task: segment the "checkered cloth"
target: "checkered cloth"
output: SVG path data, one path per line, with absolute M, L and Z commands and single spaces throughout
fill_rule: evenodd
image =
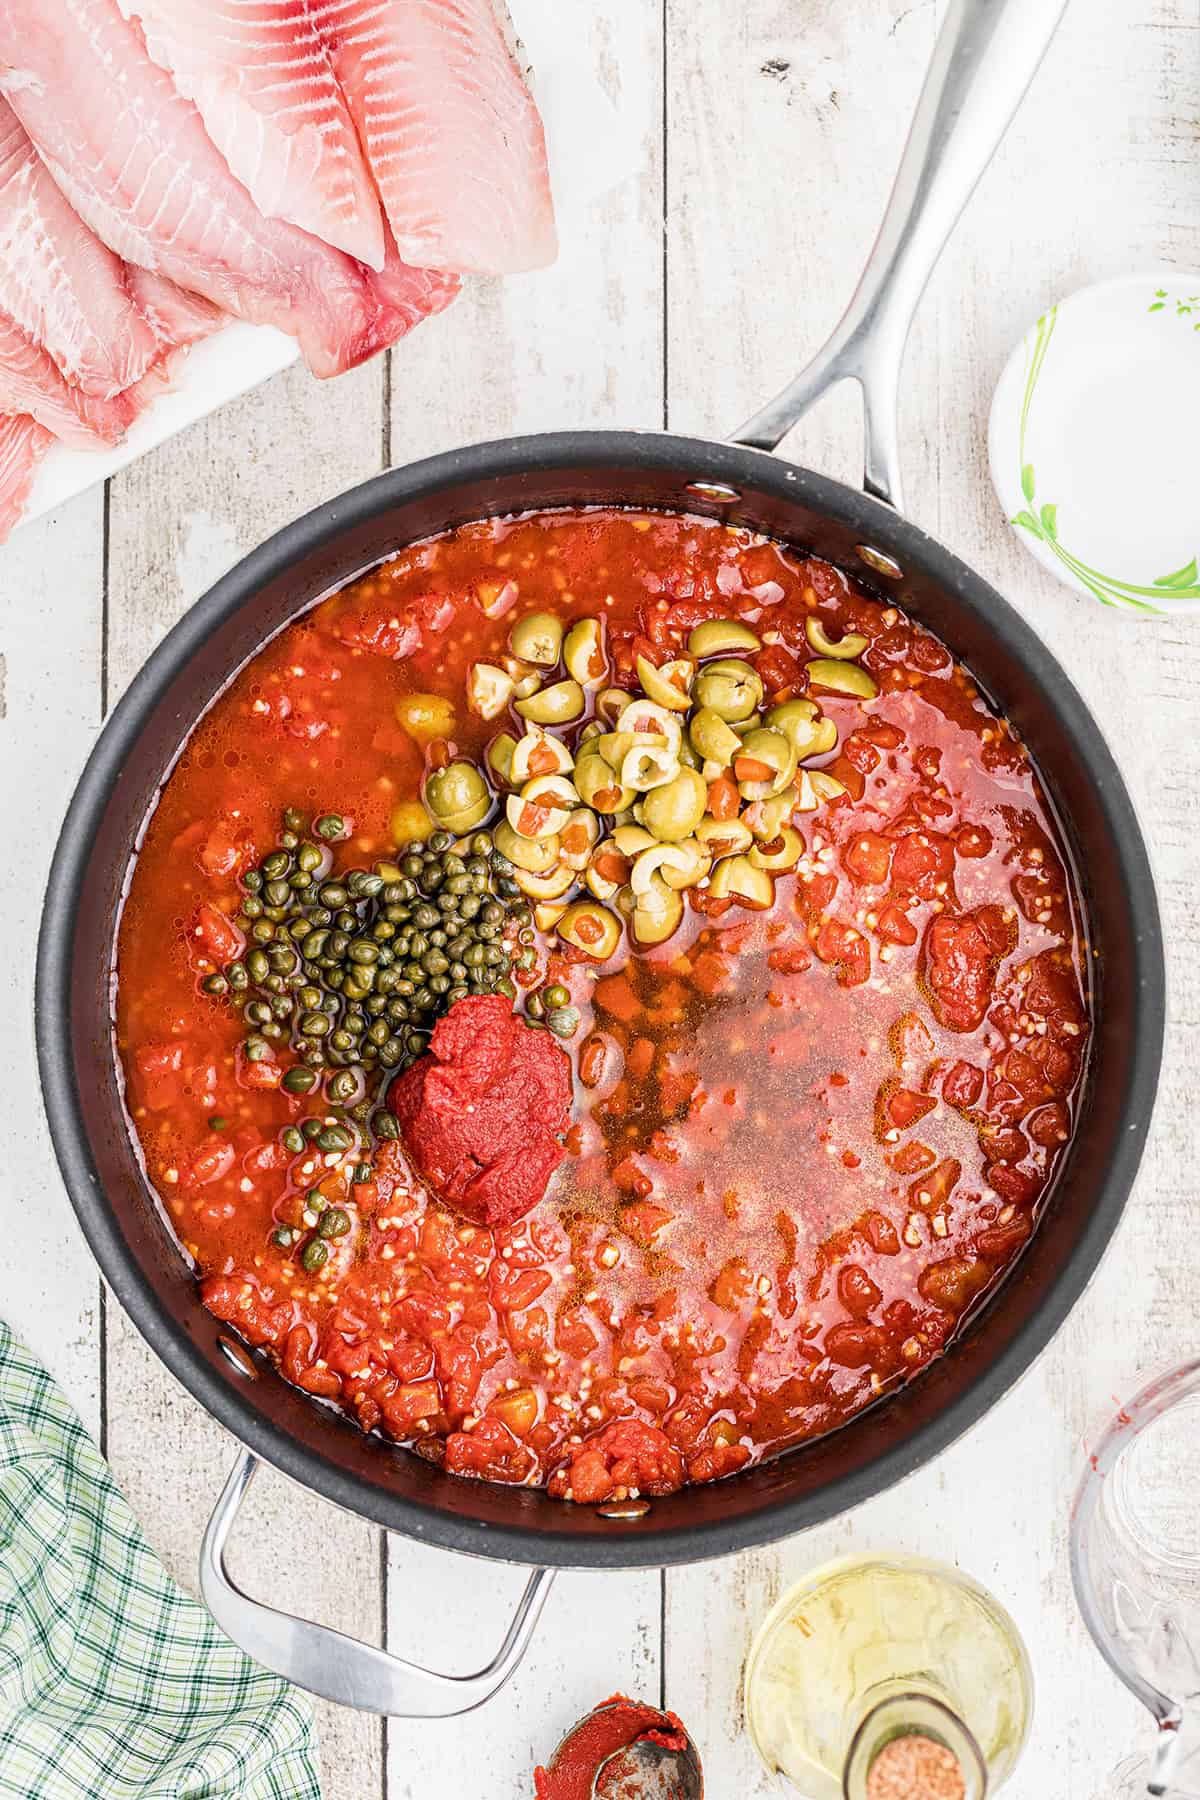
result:
M 151 1551 L 107 1466 L 50 1376 L 0 1322 L 0 1795 L 27 1800 L 319 1800 L 311 1710 L 305 1697 L 251 1663 L 221 1635 L 203 1608 L 180 1592 Z

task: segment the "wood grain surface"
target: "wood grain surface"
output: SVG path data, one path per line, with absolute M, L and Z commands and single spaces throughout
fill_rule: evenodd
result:
M 505 283 L 476 283 L 462 302 L 382 361 L 326 386 L 294 369 L 212 417 L 0 549 L 0 795 L 11 862 L 0 888 L 0 1117 L 7 1151 L 0 1193 L 0 1310 L 52 1364 L 102 1442 L 151 1539 L 181 1580 L 193 1587 L 198 1540 L 234 1446 L 161 1368 L 100 1286 L 65 1200 L 39 1107 L 31 1025 L 33 951 L 41 889 L 66 797 L 105 714 L 160 636 L 223 569 L 298 512 L 387 465 L 465 441 L 572 424 L 729 431 L 815 349 L 848 295 L 876 226 L 941 11 L 931 0 L 592 0 L 577 23 L 603 82 L 640 135 L 641 167 L 567 234 L 556 269 Z M 769 1550 L 676 1572 L 561 1579 L 526 1663 L 500 1698 L 474 1717 L 432 1726 L 319 1708 L 327 1800 L 528 1800 L 532 1767 L 575 1716 L 619 1685 L 674 1706 L 702 1745 L 712 1800 L 749 1800 L 779 1791 L 759 1770 L 742 1727 L 738 1684 L 748 1638 L 783 1584 L 826 1557 L 855 1548 L 904 1548 L 955 1559 L 1004 1599 L 1027 1638 L 1038 1688 L 1033 1737 L 1008 1791 L 1017 1800 L 1104 1800 L 1114 1766 L 1149 1736 L 1149 1722 L 1091 1649 L 1070 1597 L 1065 1520 L 1087 1433 L 1146 1368 L 1196 1351 L 1200 1264 L 1193 1124 L 1200 1095 L 1200 718 L 1200 621 L 1133 622 L 1070 595 L 1027 558 L 999 513 L 986 472 L 985 421 L 990 394 L 1010 347 L 1045 304 L 1088 281 L 1163 264 L 1200 269 L 1200 4 L 1197 0 L 1076 0 L 1005 146 L 985 178 L 926 295 L 906 358 L 902 425 L 909 510 L 1001 587 L 1054 650 L 1093 708 L 1130 784 L 1152 847 L 1170 946 L 1170 1033 L 1151 1147 L 1119 1237 L 1087 1294 L 1040 1363 L 967 1439 L 899 1487 L 821 1530 Z M 238 1531 L 235 1567 L 253 1591 L 450 1671 L 486 1660 L 522 1583 L 520 1572 L 394 1542 L 267 1475 Z M 861 429 L 848 388 L 826 400 L 784 446 L 794 458 L 850 480 L 861 471 Z

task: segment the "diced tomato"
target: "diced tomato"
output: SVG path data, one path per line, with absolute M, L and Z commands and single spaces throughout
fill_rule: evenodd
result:
M 883 1297 L 880 1288 L 860 1265 L 849 1262 L 839 1270 L 837 1285 L 839 1299 L 846 1310 L 855 1319 L 865 1319 L 880 1303 Z
M 627 1417 L 608 1424 L 573 1449 L 568 1462 L 553 1472 L 548 1483 L 550 1493 L 584 1504 L 594 1504 L 610 1497 L 617 1487 L 656 1497 L 675 1492 L 683 1483 L 685 1471 L 682 1458 L 661 1429 Z
M 152 1110 L 162 1110 L 172 1105 L 180 1098 L 185 1047 L 182 1041 L 177 1040 L 169 1043 L 151 1043 L 140 1046 L 136 1051 L 134 1060 L 140 1080 L 141 1099 Z
M 890 840 L 872 831 L 856 832 L 847 842 L 842 852 L 842 863 L 854 881 L 861 884 L 883 886 L 888 879 L 893 850 Z
M 902 1130 L 907 1130 L 934 1109 L 936 1101 L 932 1095 L 916 1092 L 910 1089 L 900 1088 L 891 1095 L 887 1103 L 887 1111 L 892 1124 Z
M 181 1164 L 179 1171 L 179 1184 L 186 1189 L 209 1184 L 225 1176 L 232 1170 L 235 1160 L 235 1151 L 233 1145 L 214 1134 L 209 1141 L 198 1146 Z
M 596 1006 L 625 1023 L 632 1023 L 640 1014 L 640 1003 L 627 973 L 622 972 L 601 979 L 595 984 L 594 999 Z
M 985 1263 L 975 1258 L 952 1256 L 929 1265 L 923 1269 L 918 1279 L 918 1288 L 922 1297 L 945 1312 L 957 1317 L 988 1283 L 991 1274 Z
M 224 965 L 240 957 L 245 946 L 245 939 L 240 931 L 221 911 L 205 901 L 197 909 L 191 935 L 206 956 L 217 964 Z
M 508 1483 L 521 1483 L 527 1479 L 536 1466 L 536 1455 L 518 1440 L 500 1419 L 486 1416 L 478 1421 L 473 1430 L 452 1432 L 446 1438 L 444 1466 L 449 1473 Z
M 888 903 L 879 910 L 876 929 L 879 935 L 892 943 L 902 946 L 910 946 L 916 942 L 918 934 L 916 928 L 903 912 L 894 904 Z
M 767 959 L 769 967 L 775 972 L 786 975 L 801 974 L 811 966 L 811 957 L 803 944 L 798 939 L 778 946 L 770 951 Z
M 892 880 L 895 893 L 910 895 L 922 900 L 930 900 L 947 892 L 953 877 L 954 853 L 952 843 L 941 834 L 924 829 L 902 837 L 896 845 L 892 863 Z
M 997 953 L 978 913 L 955 915 L 944 913 L 932 918 L 926 933 L 923 951 L 924 973 L 936 1017 L 946 1028 L 964 1033 L 977 1031 L 983 1021 L 993 990 Z
M 837 978 L 840 985 L 849 987 L 862 984 L 870 978 L 871 962 L 869 941 L 858 930 L 837 920 L 829 920 L 821 928 L 815 941 L 816 952 L 823 962 L 837 965 Z
M 963 1109 L 970 1109 L 976 1105 L 983 1091 L 984 1079 L 982 1070 L 972 1063 L 960 1060 L 954 1063 L 942 1078 L 942 1094 L 949 1105 Z

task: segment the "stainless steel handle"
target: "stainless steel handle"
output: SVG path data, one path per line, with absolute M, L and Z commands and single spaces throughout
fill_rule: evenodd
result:
M 485 1668 L 467 1676 L 450 1676 L 431 1671 L 329 1628 L 277 1610 L 244 1594 L 232 1581 L 223 1562 L 228 1535 L 258 1466 L 252 1454 L 242 1451 L 217 1502 L 204 1537 L 200 1555 L 200 1590 L 210 1613 L 232 1641 L 257 1663 L 304 1689 L 332 1701 L 366 1711 L 400 1717 L 446 1717 L 468 1712 L 491 1698 L 512 1675 L 526 1652 L 555 1572 L 540 1568 L 530 1576 L 499 1652 Z
M 944 244 L 1019 106 L 1066 9 L 1067 0 L 950 0 L 880 230 L 857 289 L 828 342 L 788 386 L 732 435 L 734 441 L 771 451 L 824 390 L 846 378 L 856 378 L 863 390 L 866 438 L 865 490 L 899 508 L 902 504 L 897 425 L 899 375 L 913 315 Z

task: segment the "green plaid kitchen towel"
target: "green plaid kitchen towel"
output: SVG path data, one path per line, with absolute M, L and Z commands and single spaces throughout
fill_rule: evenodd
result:
M 311 1710 L 305 1697 L 248 1660 L 220 1633 L 202 1607 L 182 1594 L 149 1548 L 109 1469 L 50 1375 L 0 1322 L 0 1795 L 29 1800 L 319 1800 Z

